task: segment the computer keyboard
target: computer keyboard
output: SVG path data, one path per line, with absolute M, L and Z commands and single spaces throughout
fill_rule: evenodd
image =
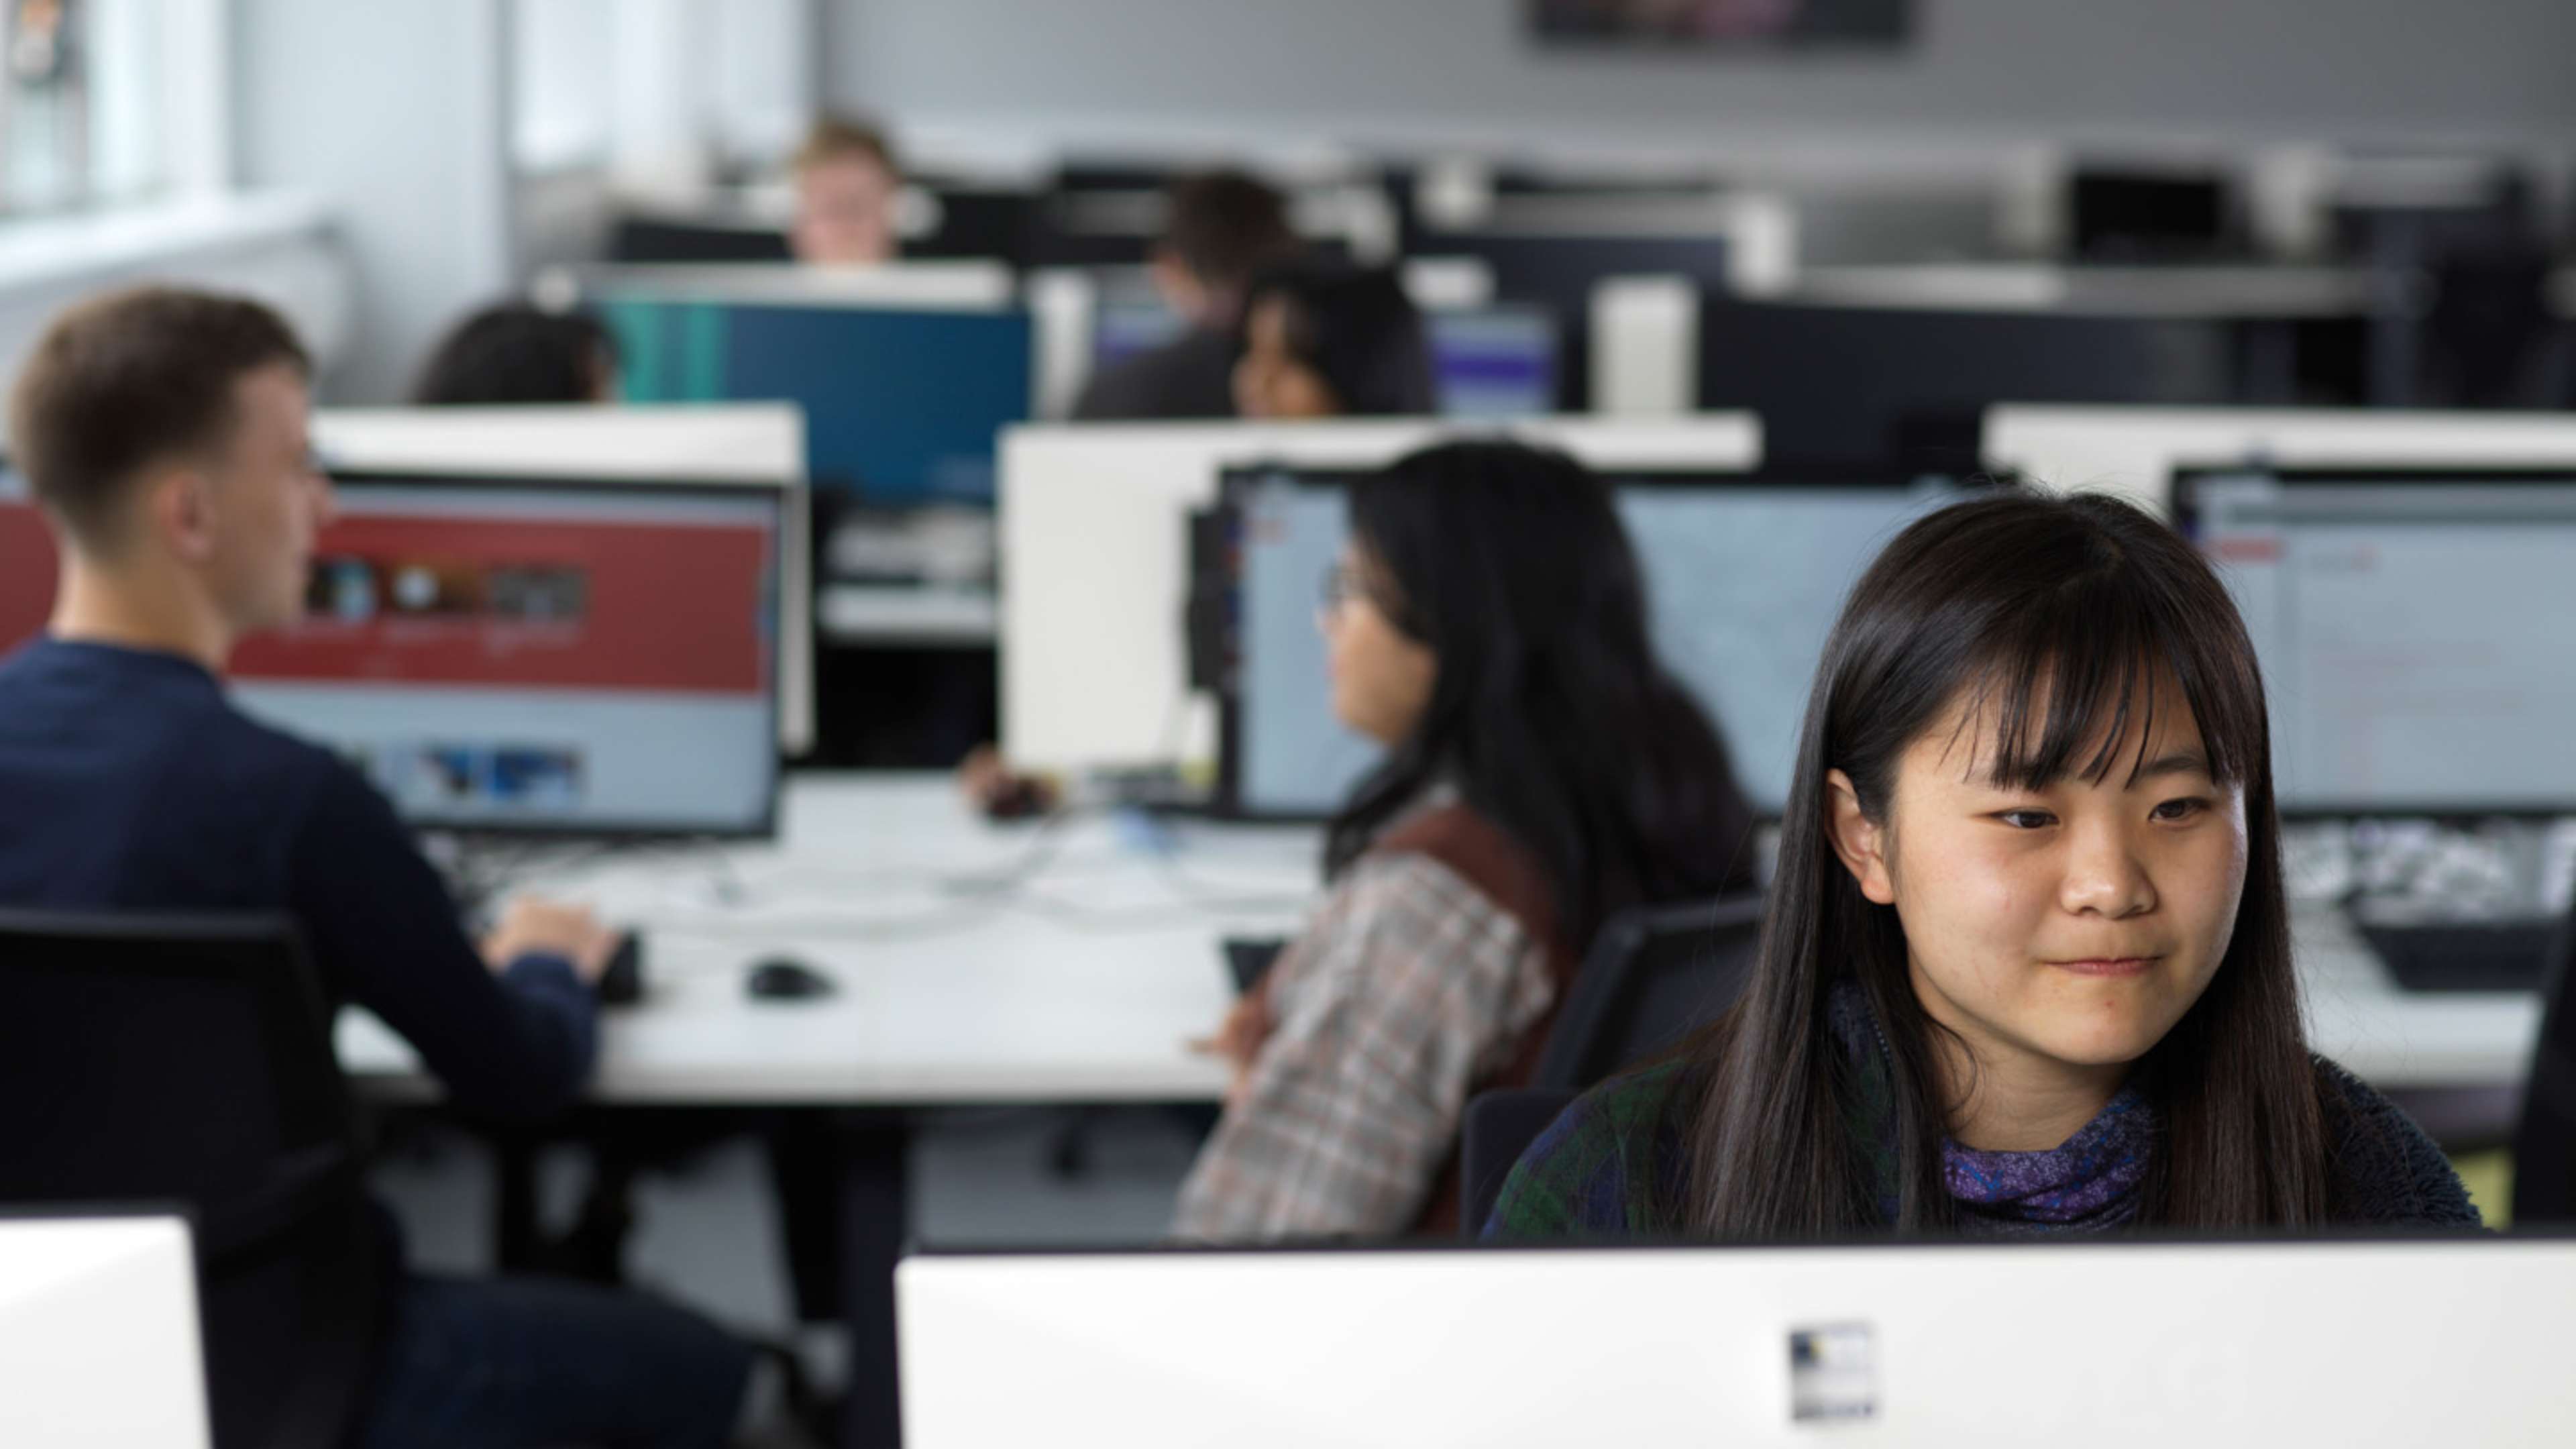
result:
M 2562 923 L 2554 918 L 2392 925 L 2355 923 L 2361 935 L 2404 989 L 2419 992 L 2531 992 L 2541 988 Z

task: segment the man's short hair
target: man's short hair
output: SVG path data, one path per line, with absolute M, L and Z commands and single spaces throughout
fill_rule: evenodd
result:
M 863 160 L 872 162 L 899 179 L 902 173 L 889 138 L 881 127 L 852 117 L 827 115 L 817 118 L 791 160 L 794 171 L 801 172 L 817 166 L 844 160 Z
M 1282 193 L 1261 180 L 1238 170 L 1215 170 L 1183 178 L 1170 187 L 1164 246 L 1203 286 L 1222 291 L 1239 290 L 1256 274 L 1293 251 L 1299 246 Z
M 281 363 L 309 378 L 312 362 L 286 322 L 267 307 L 245 299 L 150 287 L 111 294 L 73 307 L 51 323 L 20 371 L 9 402 L 9 447 L 34 496 L 80 539 L 104 539 L 125 487 L 149 464 L 222 449 L 239 419 L 235 386 L 244 376 Z

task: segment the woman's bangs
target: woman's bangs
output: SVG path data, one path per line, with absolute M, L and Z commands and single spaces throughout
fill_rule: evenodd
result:
M 2211 776 L 2219 786 L 2242 786 L 2268 767 L 2268 742 L 2259 674 L 2240 626 L 2231 618 L 2223 640 L 2191 628 L 2155 603 L 2107 580 L 2061 607 L 2001 620 L 1974 651 L 1960 728 L 1986 731 L 1979 747 L 1991 784 L 2032 791 L 2069 778 L 2097 785 L 2125 768 L 2124 784 L 2136 781 L 2156 737 L 2160 712 L 2181 707 L 2198 727 Z

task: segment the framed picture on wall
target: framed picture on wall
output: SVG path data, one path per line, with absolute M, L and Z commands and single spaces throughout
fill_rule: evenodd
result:
M 1812 46 L 1896 46 L 1908 39 L 1914 0 L 1525 0 L 1532 30 L 1541 43 L 1564 46 L 1669 49 L 1752 50 Z

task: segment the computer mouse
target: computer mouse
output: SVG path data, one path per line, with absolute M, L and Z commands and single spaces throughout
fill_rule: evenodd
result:
M 619 932 L 616 944 L 602 974 L 594 984 L 594 992 L 600 1004 L 608 1006 L 626 1006 L 638 1003 L 645 993 L 642 934 L 638 932 Z
M 746 992 L 754 998 L 772 1000 L 804 1000 L 828 996 L 837 989 L 832 979 L 799 960 L 780 957 L 761 960 L 752 965 L 746 976 Z

